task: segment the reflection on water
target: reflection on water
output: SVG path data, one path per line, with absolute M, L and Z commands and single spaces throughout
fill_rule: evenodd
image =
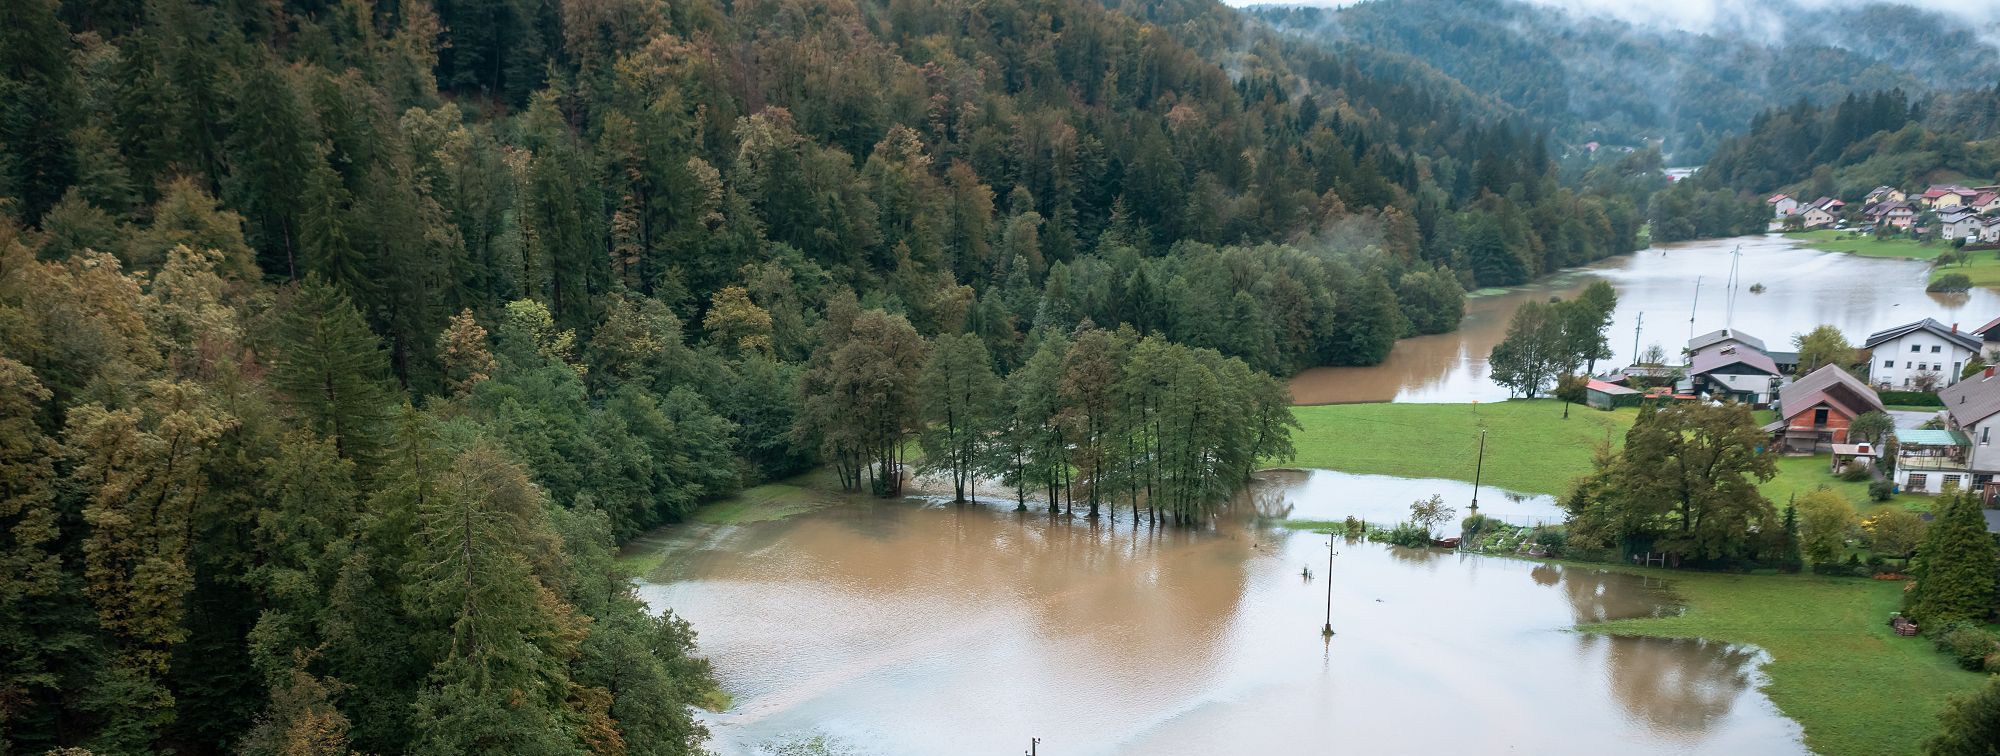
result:
M 1834 324 L 1858 344 L 1868 332 L 1929 317 L 1973 329 L 2000 313 L 2000 296 L 1984 288 L 1953 296 L 1927 293 L 1928 264 L 1922 261 L 1870 258 L 1808 249 L 1776 235 L 1674 244 L 1613 258 L 1533 286 L 1468 299 L 1466 317 L 1458 332 L 1400 340 L 1384 364 L 1363 368 L 1319 368 L 1300 373 L 1291 383 L 1294 400 L 1301 404 L 1385 401 L 1436 402 L 1494 401 L 1507 398 L 1507 390 L 1490 382 L 1485 358 L 1503 335 L 1514 310 L 1525 301 L 1572 296 L 1596 278 L 1610 281 L 1620 294 L 1610 331 L 1613 367 L 1630 363 L 1636 327 L 1643 321 L 1637 348 L 1657 343 L 1674 356 L 1691 335 L 1732 325 L 1761 338 L 1774 350 L 1790 350 L 1791 337 L 1821 324 Z M 1738 291 L 1732 320 L 1723 287 L 1730 265 L 1730 251 L 1740 246 L 1742 291 Z M 1765 284 L 1765 292 L 1752 295 L 1746 290 L 1755 283 Z M 1701 277 L 1701 294 L 1696 301 L 1696 278 Z
M 1409 504 L 1439 494 L 1456 512 L 1454 521 L 1467 515 L 1475 486 L 1464 481 L 1358 474 L 1324 470 L 1272 470 L 1261 474 L 1266 480 L 1283 485 L 1253 489 L 1251 494 L 1257 511 L 1273 510 L 1297 520 L 1342 520 L 1349 515 L 1375 524 L 1390 524 L 1409 519 Z M 1488 485 L 1479 490 L 1481 515 L 1523 526 L 1561 522 L 1563 514 L 1553 496 L 1515 493 Z
M 720 753 L 840 752 L 898 754 L 1013 753 L 1040 736 L 1042 752 L 1059 754 L 1368 753 L 1802 753 L 1797 729 L 1755 691 L 1755 652 L 1722 644 L 1599 637 L 1569 631 L 1575 622 L 1676 611 L 1662 587 L 1634 576 L 1506 559 L 1340 542 L 1332 574 L 1334 639 L 1324 641 L 1327 537 L 1262 526 L 1241 510 L 1210 530 L 1154 529 L 1115 518 L 1092 523 L 988 508 L 901 502 L 839 507 L 773 523 L 676 527 L 646 544 L 669 555 L 640 593 L 692 620 L 736 707 L 707 719 Z M 1330 509 L 1312 476 L 1280 475 L 1258 486 L 1245 505 L 1265 513 Z

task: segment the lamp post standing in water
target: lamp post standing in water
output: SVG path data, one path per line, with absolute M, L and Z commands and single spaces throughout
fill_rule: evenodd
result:
M 1481 475 L 1483 471 L 1483 458 L 1486 432 L 1483 428 L 1480 432 L 1475 472 L 1475 480 L 1471 503 L 1469 507 L 1469 516 L 1478 514 L 1477 496 L 1479 491 Z
M 1024 753 L 1028 756 L 1037 756 L 1037 747 L 1039 743 L 1039 737 L 1031 737 L 1031 747 Z
M 1331 578 L 1333 559 L 1338 553 L 1334 551 L 1335 543 L 1335 535 L 1329 532 L 1329 556 L 1326 580 L 1327 587 L 1326 594 L 1326 619 L 1322 632 L 1323 637 L 1330 637 L 1335 634 L 1331 624 L 1331 596 L 1332 582 Z

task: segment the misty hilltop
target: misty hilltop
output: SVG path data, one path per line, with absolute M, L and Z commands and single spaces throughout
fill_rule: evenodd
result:
M 1684 28 L 1632 23 L 1604 14 L 1574 12 L 1550 5 L 1512 0 L 1377 0 L 1344 7 L 1253 6 L 1245 11 L 1279 29 L 1332 43 L 1364 70 L 1397 71 L 1428 67 L 1463 84 L 1496 110 L 1541 122 L 1567 141 L 1658 145 L 1676 163 L 1702 162 L 1722 138 L 1739 131 L 1761 110 L 1802 100 L 1818 103 L 1836 101 L 1850 91 L 1900 89 L 1913 93 L 1989 86 L 2000 77 L 2000 57 L 1990 20 L 1887 3 L 1844 5 L 1783 1 L 1759 4 L 1755 18 L 1738 18 L 1742 11 L 1717 8 Z

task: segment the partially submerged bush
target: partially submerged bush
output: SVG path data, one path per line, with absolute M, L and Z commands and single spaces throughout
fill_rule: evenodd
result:
M 1966 274 L 1953 272 L 1944 274 L 1938 277 L 1929 284 L 1927 291 L 1935 293 L 1960 293 L 1968 291 L 1972 286 L 1972 281 Z

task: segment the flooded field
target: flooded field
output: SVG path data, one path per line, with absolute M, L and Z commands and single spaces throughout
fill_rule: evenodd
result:
M 1572 631 L 1576 623 L 1679 611 L 1665 587 L 1640 577 L 1517 560 L 1341 542 L 1331 572 L 1333 639 L 1324 640 L 1328 538 L 1271 526 L 1258 516 L 1399 518 L 1412 499 L 1440 492 L 1462 509 L 1460 484 L 1317 472 L 1269 474 L 1218 527 L 1201 531 L 1013 513 L 1010 504 L 959 506 L 912 501 L 839 506 L 780 521 L 734 526 L 676 526 L 634 547 L 664 555 L 640 588 L 645 599 L 691 620 L 735 707 L 707 718 L 718 753 L 1011 754 L 1039 736 L 1041 754 L 1388 753 L 1802 753 L 1798 728 L 1757 691 L 1759 651 L 1719 643 L 1596 636 Z M 1509 497 L 1489 487 L 1480 495 L 1484 511 L 1529 517 L 1554 506 L 1543 497 Z
M 1772 350 L 1790 351 L 1792 336 L 1826 323 L 1838 326 L 1857 345 L 1872 331 L 1929 317 L 1970 330 L 2000 315 L 2000 295 L 1984 289 L 1953 295 L 1927 293 L 1928 263 L 1823 252 L 1803 247 L 1793 240 L 1774 235 L 1672 244 L 1606 260 L 1534 285 L 1468 299 L 1466 317 L 1458 332 L 1401 340 L 1384 364 L 1363 368 L 1319 368 L 1300 373 L 1290 384 L 1297 404 L 1321 404 L 1378 401 L 1439 402 L 1494 401 L 1507 398 L 1507 390 L 1489 381 L 1486 356 L 1502 337 L 1514 310 L 1525 301 L 1573 295 L 1594 280 L 1609 280 L 1617 290 L 1620 300 L 1609 333 L 1615 356 L 1599 367 L 1630 364 L 1636 338 L 1638 350 L 1656 343 L 1675 356 L 1691 335 L 1730 325 L 1765 340 Z M 1733 250 L 1741 245 L 1740 284 L 1732 319 L 1725 288 Z M 1747 288 L 1761 282 L 1767 290 L 1751 295 Z M 1697 303 L 1696 279 L 1703 283 Z

